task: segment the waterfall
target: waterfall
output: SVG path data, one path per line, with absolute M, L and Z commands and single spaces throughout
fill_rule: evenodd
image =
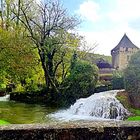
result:
M 54 113 L 55 114 L 51 114 L 51 117 L 62 120 L 99 120 L 110 119 L 123 120 L 129 113 L 123 106 L 115 97 L 117 93 L 120 90 L 110 90 L 112 91 L 108 91 L 97 93 L 96 93 L 87 98 L 84 98 L 78 99 L 74 105 L 70 105 L 72 106 L 70 108 L 66 110 L 62 110 Z
M 0 101 L 9 101 L 10 99 L 10 95 L 7 95 L 0 97 Z

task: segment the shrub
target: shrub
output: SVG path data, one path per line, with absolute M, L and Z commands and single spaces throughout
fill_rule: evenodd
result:
M 119 71 L 114 71 L 113 73 L 112 82 L 111 80 L 112 88 L 113 89 L 124 89 L 124 77 L 123 72 Z
M 95 65 L 91 65 L 88 63 L 84 61 L 77 61 L 72 69 L 71 68 L 70 74 L 66 79 L 64 83 L 63 84 L 63 91 L 64 99 L 66 104 L 71 104 L 75 102 L 77 98 L 86 97 L 94 93 L 94 91 L 98 78 L 98 69 Z
M 140 51 L 138 52 L 132 56 L 127 68 L 126 69 L 124 73 L 125 83 L 125 88 L 129 95 L 129 98 L 131 102 L 135 107 L 140 108 Z

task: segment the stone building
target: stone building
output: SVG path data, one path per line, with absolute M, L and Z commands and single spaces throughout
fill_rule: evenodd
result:
M 131 56 L 139 50 L 139 48 L 133 44 L 127 36 L 125 33 L 124 35 L 116 47 L 111 50 L 112 60 L 112 67 L 119 70 L 122 70 L 126 68 L 131 57 Z
M 111 64 L 110 64 L 106 61 L 104 59 L 100 58 L 101 59 L 96 60 L 96 64 L 99 69 L 99 80 L 110 81 L 112 78 L 112 74 L 113 70 Z

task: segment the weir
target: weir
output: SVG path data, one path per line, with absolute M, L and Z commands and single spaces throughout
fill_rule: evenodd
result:
M 108 120 L 112 119 L 121 120 L 125 119 L 130 113 L 126 110 L 117 98 L 115 97 L 119 91 L 123 91 L 121 90 L 109 90 L 111 91 L 99 92 L 101 93 L 96 93 L 92 95 L 87 98 L 82 98 L 77 100 L 75 104 L 70 106 L 70 108 L 65 110 L 61 110 L 50 115 L 50 116 L 60 120 L 66 121 L 73 120 Z
M 84 122 L 83 121 L 79 122 L 60 123 L 52 124 L 46 124 L 24 125 L 15 125 L 1 126 L 0 129 L 0 139 L 3 140 L 13 140 L 11 139 L 18 140 L 139 140 L 140 138 L 140 122 L 136 122 L 116 121 L 88 121 Z

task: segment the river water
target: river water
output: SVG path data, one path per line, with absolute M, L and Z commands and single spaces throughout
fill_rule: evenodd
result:
M 47 107 L 42 105 L 35 105 L 22 103 L 10 101 L 1 101 L 0 104 L 0 120 L 4 120 L 12 124 L 23 124 L 40 123 L 49 123 L 50 121 L 54 121 L 51 118 L 47 117 L 47 115 L 57 110 L 54 108 Z
M 123 120 L 129 113 L 123 106 L 115 97 L 118 91 L 114 90 L 116 91 L 109 91 L 98 93 L 96 93 L 87 98 L 82 98 L 76 101 L 76 103 L 69 108 L 65 110 L 58 110 L 54 108 L 47 107 L 43 105 L 35 105 L 22 103 L 11 101 L 0 101 L 0 120 L 4 120 L 7 121 L 12 124 L 21 124 L 42 123 L 47 123 L 59 121 L 63 121 L 92 120 L 111 120 L 109 119 L 118 120 Z

